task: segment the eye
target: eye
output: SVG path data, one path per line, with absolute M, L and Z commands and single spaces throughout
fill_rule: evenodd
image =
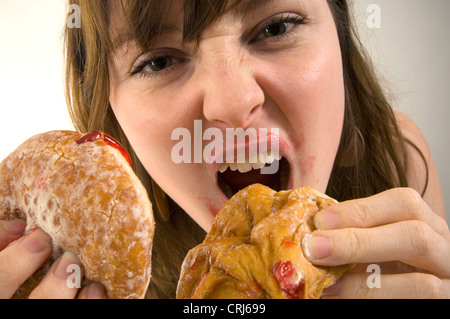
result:
M 268 38 L 271 37 L 275 37 L 280 36 L 284 34 L 291 28 L 292 28 L 292 25 L 285 22 L 281 23 L 280 21 L 280 23 L 276 23 L 272 24 L 265 28 L 264 32 L 264 36 Z
M 293 13 L 289 13 L 276 16 L 267 20 L 262 23 L 256 28 L 257 32 L 256 36 L 253 38 L 252 42 L 253 42 L 269 38 L 277 38 L 287 36 L 296 26 L 300 24 L 304 24 L 305 19 L 301 16 Z
M 160 56 L 154 56 L 146 58 L 145 57 L 142 61 L 138 61 L 136 66 L 135 66 L 130 74 L 133 76 L 142 73 L 147 74 L 151 74 L 160 72 L 165 70 L 171 67 L 174 63 L 174 58 L 170 56 L 166 55 L 162 55 Z
M 144 77 L 156 77 L 164 75 L 167 73 L 174 71 L 180 67 L 186 62 L 188 61 L 188 57 L 180 52 L 173 50 L 156 50 L 158 51 L 148 53 L 143 55 L 137 59 L 133 66 L 131 71 L 129 73 L 132 77 L 136 75 Z
M 169 56 L 159 56 L 161 57 L 156 57 L 148 61 L 143 67 L 142 71 L 158 72 L 168 68 L 172 66 L 173 64 L 173 58 Z

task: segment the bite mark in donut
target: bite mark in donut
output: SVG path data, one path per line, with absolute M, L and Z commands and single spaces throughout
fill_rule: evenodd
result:
M 280 287 L 290 299 L 303 299 L 304 297 L 305 282 L 303 272 L 299 269 L 290 261 L 284 261 L 276 264 L 273 272 L 276 278 L 279 283 Z
M 333 199 L 309 187 L 302 187 L 293 190 L 277 192 L 261 184 L 254 184 L 238 192 L 227 202 L 216 216 L 211 229 L 203 243 L 190 250 L 183 263 L 177 289 L 177 298 L 210 299 L 220 298 L 285 299 L 305 299 L 320 298 L 323 289 L 332 286 L 353 265 L 345 265 L 333 267 L 314 266 L 303 254 L 301 242 L 304 237 L 315 230 L 313 219 L 317 212 L 337 202 Z
M 126 150 L 119 142 L 109 135 L 101 131 L 93 131 L 88 133 L 87 133 L 78 139 L 76 141 L 77 144 L 81 144 L 89 142 L 93 142 L 98 140 L 102 140 L 107 144 L 112 147 L 118 150 L 124 157 L 130 165 L 131 166 L 132 165 L 130 157 L 127 151 Z

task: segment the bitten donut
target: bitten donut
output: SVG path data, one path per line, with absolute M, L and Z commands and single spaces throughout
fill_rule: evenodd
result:
M 131 168 L 128 155 L 123 147 L 111 137 L 100 131 L 85 134 L 69 131 L 53 131 L 32 137 L 20 146 L 0 164 L 0 220 L 23 219 L 27 222 L 26 234 L 38 227 L 51 236 L 54 248 L 51 260 L 19 288 L 15 297 L 25 298 L 39 282 L 53 261 L 66 250 L 73 252 L 79 257 L 84 267 L 86 279 L 101 282 L 105 287 L 109 298 L 144 298 L 151 276 L 151 253 L 154 230 L 154 222 L 152 208 L 146 190 Z
M 255 184 L 242 190 L 230 199 L 216 216 L 211 230 L 202 244 L 190 250 L 183 263 L 177 289 L 177 298 L 203 298 L 207 299 L 224 298 L 238 299 L 243 298 L 262 299 L 300 299 L 319 298 L 323 289 L 334 284 L 351 266 L 347 265 L 335 267 L 319 267 L 312 264 L 304 257 L 301 246 L 303 238 L 314 230 L 313 217 L 318 211 L 337 202 L 307 186 L 290 191 L 276 192 L 266 186 Z

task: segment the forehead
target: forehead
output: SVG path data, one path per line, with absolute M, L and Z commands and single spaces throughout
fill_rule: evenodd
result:
M 202 32 L 213 24 L 226 13 L 230 13 L 240 17 L 244 18 L 250 13 L 260 7 L 266 6 L 278 0 L 165 0 L 109 0 L 110 30 L 110 35 L 113 40 L 112 43 L 114 50 L 129 41 L 136 41 L 141 47 L 145 48 L 149 47 L 154 39 L 167 32 L 180 32 L 184 42 L 198 41 Z
M 203 12 L 209 12 L 222 13 L 230 11 L 234 11 L 239 15 L 245 15 L 259 7 L 264 6 L 272 2 L 276 2 L 276 0 L 148 0 L 144 1 L 140 0 L 109 0 L 110 9 L 121 14 L 138 10 L 141 14 L 146 16 L 155 15 L 160 15 L 162 10 L 169 8 L 176 11 L 186 9 L 185 12 L 193 14 Z

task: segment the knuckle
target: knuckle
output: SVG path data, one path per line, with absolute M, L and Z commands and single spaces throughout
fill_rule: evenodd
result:
M 364 299 L 370 299 L 371 293 L 372 293 L 371 289 L 368 288 L 367 281 L 365 274 L 354 274 L 351 276 L 347 276 L 351 278 L 353 282 L 352 289 L 351 293 L 353 298 Z
M 441 218 L 438 218 L 438 221 L 436 226 L 437 228 L 437 232 L 444 237 L 450 240 L 449 227 L 445 219 Z
M 348 202 L 349 207 L 348 205 L 346 212 L 348 215 L 348 212 L 352 212 L 350 216 L 353 220 L 352 224 L 355 225 L 363 227 L 371 224 L 370 216 L 371 218 L 372 214 L 370 213 L 371 207 L 371 206 L 367 204 L 367 202 L 363 200 L 353 200 L 355 201 Z
M 446 291 L 445 286 L 442 280 L 434 275 L 424 274 L 421 279 L 421 283 L 418 284 L 420 290 L 422 290 L 417 293 L 422 296 L 425 292 L 426 297 L 431 299 L 435 299 L 444 298 L 446 294 Z
M 345 241 L 347 245 L 346 251 L 348 255 L 347 258 L 351 261 L 358 261 L 361 253 L 362 251 L 362 240 L 358 234 L 353 230 L 355 229 L 350 229 L 346 232 L 346 236 Z
M 419 193 L 415 190 L 411 188 L 397 188 L 398 195 L 398 199 L 399 197 L 402 201 L 403 205 L 410 215 L 410 219 L 422 220 L 424 216 L 425 210 L 425 203 L 423 199 Z
M 411 243 L 412 248 L 416 255 L 420 257 L 427 257 L 432 256 L 436 247 L 435 243 L 432 229 L 426 223 L 419 221 L 408 221 L 407 226 L 408 230 L 407 230 Z
M 440 237 L 444 239 L 446 244 L 449 245 L 450 243 L 450 235 L 449 230 L 447 225 L 446 227 L 446 223 L 445 223 L 441 225 L 437 225 L 437 229 L 436 232 Z

